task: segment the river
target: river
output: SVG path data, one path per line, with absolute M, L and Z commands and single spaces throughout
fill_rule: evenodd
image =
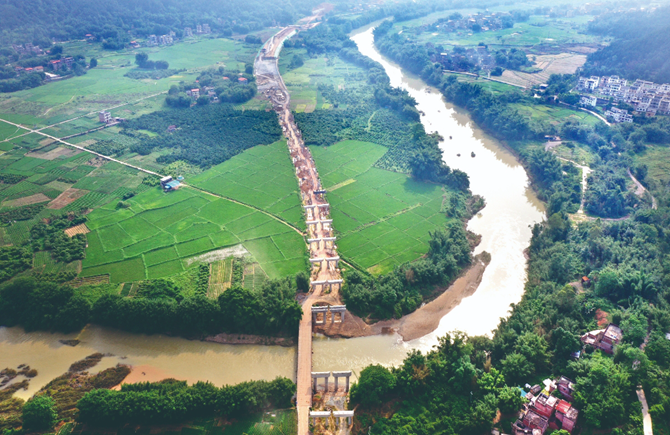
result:
M 374 24 L 355 31 L 351 36 L 363 54 L 381 63 L 391 79 L 391 85 L 405 89 L 416 99 L 427 132 L 437 131 L 445 140 L 441 145 L 446 163 L 469 174 L 472 193 L 483 195 L 488 205 L 467 224 L 470 230 L 483 236 L 477 250 L 491 253 L 492 259 L 475 294 L 468 298 L 443 318 L 437 331 L 410 342 L 403 342 L 398 335 L 376 336 L 344 340 L 316 337 L 313 343 L 313 370 L 318 371 L 353 369 L 356 373 L 369 364 L 395 365 L 400 363 L 410 349 L 428 350 L 437 343 L 437 337 L 450 330 L 460 330 L 472 334 L 488 334 L 509 311 L 509 305 L 521 300 L 526 276 L 524 250 L 529 245 L 531 225 L 543 219 L 544 207 L 529 187 L 529 180 L 523 168 L 509 151 L 475 125 L 466 113 L 446 102 L 438 91 L 381 56 L 373 45 L 372 29 Z M 217 385 L 230 384 L 253 379 L 271 379 L 277 376 L 295 377 L 295 348 L 252 345 L 224 345 L 157 335 L 151 336 L 131 334 L 90 325 L 76 337 L 82 343 L 75 347 L 63 345 L 58 341 L 75 336 L 40 332 L 26 333 L 20 328 L 0 328 L 0 369 L 26 363 L 40 372 L 27 391 L 18 391 L 17 397 L 27 398 L 53 378 L 65 372 L 71 363 L 94 352 L 109 353 L 115 356 L 103 359 L 95 371 L 120 363 L 134 364 L 133 380 L 153 380 L 168 376 L 191 381 L 208 380 Z

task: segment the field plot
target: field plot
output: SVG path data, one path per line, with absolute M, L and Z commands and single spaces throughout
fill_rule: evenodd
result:
M 299 196 L 297 182 L 286 143 L 282 140 L 267 146 L 256 146 L 222 163 L 187 181 L 191 184 L 207 191 L 257 207 L 273 214 L 301 229 L 305 228 L 303 214 Z M 235 224 L 237 230 L 241 232 L 252 229 L 243 227 L 248 224 L 246 221 Z M 209 208 L 204 212 L 211 215 L 219 214 L 217 210 Z M 254 226 L 256 232 L 265 230 Z
M 576 110 L 561 106 L 535 105 L 531 106 L 522 104 L 509 104 L 514 108 L 522 115 L 530 119 L 547 121 L 553 125 L 561 125 L 571 119 L 587 125 L 594 125 L 603 121 L 587 112 Z
M 305 243 L 301 235 L 288 226 L 252 208 L 186 188 L 167 194 L 156 188 L 133 197 L 129 202 L 131 208 L 116 210 L 116 204 L 111 203 L 91 212 L 88 224 L 92 232 L 87 235 L 88 244 L 82 277 L 109 273 L 111 282 L 121 282 L 166 277 L 182 272 L 192 265 L 189 259 L 200 254 L 222 248 L 242 244 L 260 264 L 265 274 L 273 278 L 294 274 L 304 268 Z
M 578 68 L 584 65 L 587 56 L 582 54 L 561 53 L 557 55 L 542 55 L 536 56 L 534 67 L 541 69 L 541 72 L 531 73 L 509 70 L 504 71 L 501 79 L 506 82 L 527 87 L 546 83 L 552 74 L 574 74 Z
M 318 90 L 318 84 L 331 85 L 337 89 L 345 89 L 355 82 L 365 82 L 367 76 L 364 70 L 348 62 L 344 61 L 334 54 L 330 57 L 322 55 L 310 59 L 305 49 L 283 49 L 279 64 L 283 79 L 291 95 L 291 108 L 299 112 L 312 112 L 316 109 L 329 108 L 330 104 L 326 101 Z M 287 69 L 291 60 L 296 54 L 304 58 L 304 65 L 292 70 Z
M 420 42 L 430 42 L 436 45 L 440 44 L 444 46 L 476 46 L 480 43 L 487 45 L 491 49 L 497 49 L 501 47 L 544 46 L 551 47 L 563 44 L 596 44 L 602 42 L 600 37 L 582 32 L 585 26 L 584 17 L 562 18 L 548 18 L 544 16 L 532 15 L 527 22 L 516 22 L 513 27 L 492 31 L 473 32 L 467 28 L 457 32 L 436 31 L 431 29 L 425 30 L 411 30 L 418 33 L 417 37 Z M 394 29 L 407 31 L 407 28 L 419 26 L 423 23 L 432 24 L 439 18 L 458 12 L 465 16 L 483 11 L 471 9 L 457 10 L 451 10 L 434 14 L 415 20 L 395 24 Z M 509 6 L 503 7 L 505 11 L 509 11 Z
M 347 260 L 375 274 L 388 272 L 396 265 L 416 259 L 428 252 L 429 231 L 444 227 L 448 219 L 441 212 L 443 201 L 448 200 L 447 193 L 440 186 L 413 181 L 408 175 L 388 171 L 373 167 L 374 163 L 386 153 L 386 148 L 375 144 L 356 141 L 343 141 L 327 148 L 315 147 L 311 149 L 331 205 L 334 227 L 338 233 L 338 250 Z
M 256 52 L 254 47 L 241 41 L 218 39 L 200 39 L 164 47 L 143 48 L 138 51 L 148 52 L 152 60 L 164 60 L 169 62 L 171 69 L 186 69 L 177 75 L 158 80 L 135 80 L 124 75 L 134 67 L 134 51 L 110 52 L 96 52 L 88 45 L 78 41 L 64 44 L 65 51 L 70 54 L 84 53 L 98 59 L 98 67 L 87 71 L 86 75 L 47 84 L 36 88 L 21 91 L 0 97 L 0 118 L 42 127 L 65 121 L 72 118 L 123 104 L 133 103 L 139 99 L 168 90 L 173 85 L 183 81 L 195 80 L 199 70 L 211 67 L 225 66 L 229 70 L 244 70 L 244 64 L 252 61 Z M 81 132 L 99 125 L 96 114 L 56 126 L 46 131 L 60 137 Z M 129 118 L 160 109 L 165 97 L 159 96 L 137 106 L 133 105 L 113 110 L 111 115 Z M 14 130 L 4 127 L 0 132 L 0 140 L 16 135 Z

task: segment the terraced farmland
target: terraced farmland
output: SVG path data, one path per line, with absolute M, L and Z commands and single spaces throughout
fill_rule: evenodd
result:
M 344 141 L 329 147 L 311 147 L 323 184 L 327 191 L 336 230 L 340 232 L 338 236 L 338 252 L 350 262 L 375 274 L 388 272 L 396 265 L 416 259 L 428 252 L 429 231 L 442 228 L 448 221 L 441 209 L 444 201 L 448 201 L 448 193 L 437 185 L 419 182 L 404 174 L 383 170 L 372 166 L 388 151 L 384 146 L 358 141 Z

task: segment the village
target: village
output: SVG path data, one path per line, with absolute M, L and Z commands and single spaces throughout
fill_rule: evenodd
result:
M 616 123 L 626 122 L 633 123 L 633 114 L 644 114 L 648 116 L 654 116 L 658 114 L 670 115 L 670 84 L 659 84 L 638 79 L 631 83 L 625 79 L 617 76 L 592 76 L 590 77 L 580 77 L 576 89 L 580 94 L 580 105 L 587 107 L 607 106 L 611 103 L 619 104 L 623 103 L 631 108 L 632 114 L 628 109 L 613 107 L 605 112 L 605 116 L 611 119 Z
M 521 390 L 521 394 L 528 402 L 524 404 L 518 418 L 512 426 L 513 435 L 542 435 L 548 430 L 564 430 L 572 434 L 576 428 L 579 415 L 579 410 L 571 405 L 574 400 L 575 385 L 574 381 L 564 376 L 560 376 L 557 380 L 545 379 L 542 386 L 538 384 L 532 386 L 526 383 L 525 387 L 528 391 Z M 603 329 L 591 331 L 581 337 L 584 348 L 571 354 L 573 359 L 579 359 L 584 349 L 588 346 L 596 350 L 600 350 L 613 356 L 615 346 L 621 343 L 623 336 L 622 331 L 617 325 L 609 324 Z M 500 435 L 499 431 L 493 431 L 491 435 Z

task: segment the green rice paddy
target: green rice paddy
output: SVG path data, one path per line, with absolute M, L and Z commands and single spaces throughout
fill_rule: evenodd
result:
M 286 143 L 282 140 L 267 146 L 258 146 L 250 149 L 216 166 L 189 180 L 189 183 L 204 190 L 254 206 L 273 214 L 299 228 L 305 230 L 303 212 L 298 191 L 297 181 Z M 208 210 L 214 220 L 220 211 L 216 210 Z M 241 222 L 239 231 L 246 231 Z
M 383 170 L 372 166 L 386 153 L 387 148 L 371 143 L 356 141 L 343 141 L 329 147 L 311 147 L 312 152 L 330 203 L 334 227 L 338 234 L 338 252 L 348 261 L 375 274 L 388 272 L 398 265 L 418 258 L 428 252 L 429 231 L 444 227 L 447 219 L 441 209 L 449 194 L 438 185 L 419 182 L 404 174 Z
M 109 273 L 112 283 L 166 277 L 182 272 L 190 266 L 189 259 L 210 251 L 241 244 L 251 253 L 267 276 L 274 278 L 290 275 L 304 269 L 306 248 L 303 237 L 292 227 L 258 210 L 262 209 L 298 225 L 304 226 L 297 191 L 297 186 L 285 143 L 281 141 L 271 145 L 255 147 L 187 181 L 210 192 L 250 204 L 245 205 L 185 187 L 175 192 L 167 194 L 156 188 L 138 195 L 127 201 L 129 208 L 118 209 L 116 203 L 112 202 L 90 213 L 88 225 L 92 232 L 87 235 L 89 245 L 83 263 L 82 277 Z

